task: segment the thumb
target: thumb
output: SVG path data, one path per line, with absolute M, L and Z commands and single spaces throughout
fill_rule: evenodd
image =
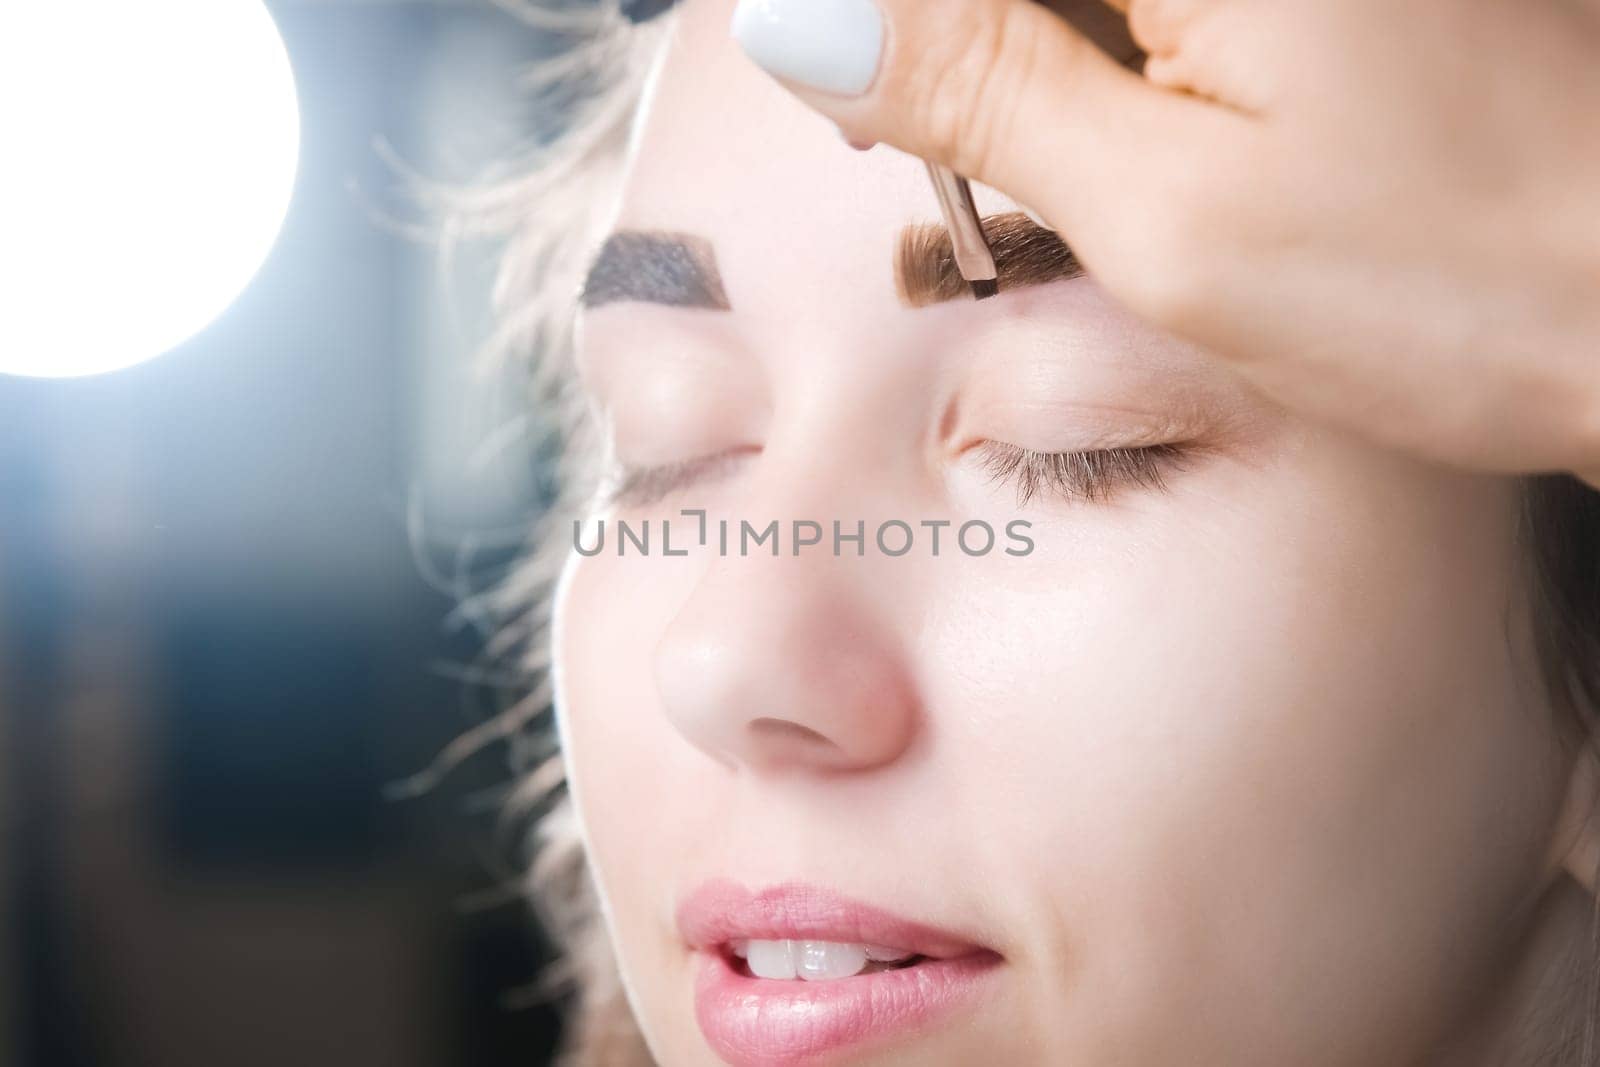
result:
M 851 141 L 887 143 L 1002 191 L 1038 210 L 1084 254 L 1122 213 L 1161 195 L 1161 182 L 1175 169 L 1191 169 L 1206 138 L 1215 146 L 1213 107 L 1159 87 L 1117 63 L 1064 19 L 1031 0 L 740 0 L 732 19 L 732 34 L 748 56 L 808 104 L 836 122 Z

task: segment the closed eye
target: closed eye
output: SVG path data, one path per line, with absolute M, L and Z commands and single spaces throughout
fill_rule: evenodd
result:
M 1088 451 L 1066 452 L 1041 452 L 1002 442 L 986 441 L 977 446 L 983 466 L 992 483 L 1009 482 L 1016 486 L 1018 506 L 1023 506 L 1043 492 L 1073 501 L 1103 502 L 1120 490 L 1132 488 L 1164 490 L 1166 474 L 1185 458 L 1189 451 L 1182 445 L 1169 443 L 1136 447 L 1125 446 Z
M 701 457 L 654 466 L 620 467 L 610 478 L 599 494 L 602 507 L 647 507 L 688 486 L 718 479 L 731 473 L 741 460 L 755 450 L 746 447 Z
M 1103 502 L 1120 490 L 1131 488 L 1165 490 L 1165 475 L 1189 455 L 1189 449 L 1176 443 L 1070 452 L 1041 452 L 998 441 L 984 441 L 978 446 L 981 462 L 992 483 L 1009 482 L 1016 486 L 1018 506 L 1024 506 L 1043 492 L 1068 500 Z M 600 492 L 603 507 L 648 507 L 687 487 L 728 476 L 755 449 L 743 448 L 661 465 L 618 468 Z

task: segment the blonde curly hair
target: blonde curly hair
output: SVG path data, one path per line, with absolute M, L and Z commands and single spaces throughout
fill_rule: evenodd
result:
M 469 240 L 493 240 L 503 245 L 492 293 L 495 326 L 478 355 L 479 373 L 500 376 L 510 369 L 526 388 L 526 413 L 517 426 L 520 447 L 544 459 L 553 502 L 530 530 L 520 563 L 494 588 L 466 596 L 457 614 L 488 622 L 487 661 L 516 667 L 520 697 L 446 748 L 426 771 L 396 788 L 401 795 L 428 790 L 453 768 L 490 745 L 508 743 L 517 777 L 501 827 L 523 836 L 528 863 L 522 878 L 537 919 L 555 943 L 557 958 L 539 979 L 534 993 L 569 1004 L 557 1063 L 565 1067 L 648 1067 L 654 1063 L 629 1007 L 588 868 L 552 720 L 550 609 L 568 543 L 554 532 L 566 528 L 594 490 L 600 452 L 597 432 L 577 391 L 573 360 L 574 327 L 584 275 L 612 220 L 652 70 L 663 52 L 672 16 L 637 24 L 623 14 L 623 0 L 492 0 L 555 48 L 522 71 L 517 90 L 562 120 L 558 130 L 533 142 L 469 188 L 433 182 L 412 171 L 407 176 L 415 195 L 434 218 L 443 268 L 450 270 L 453 249 Z

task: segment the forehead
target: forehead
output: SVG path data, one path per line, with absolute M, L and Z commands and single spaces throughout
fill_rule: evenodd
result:
M 879 309 L 896 305 L 892 260 L 901 229 L 910 222 L 938 222 L 939 210 L 922 162 L 884 145 L 863 154 L 849 147 L 829 122 L 806 108 L 747 60 L 728 36 L 732 0 L 691 0 L 682 6 L 650 102 L 626 189 L 617 228 L 690 232 L 710 239 L 731 304 L 742 313 L 780 302 L 787 309 L 836 305 L 857 299 Z M 1012 210 L 1013 202 L 995 191 L 978 187 L 974 192 L 983 213 Z

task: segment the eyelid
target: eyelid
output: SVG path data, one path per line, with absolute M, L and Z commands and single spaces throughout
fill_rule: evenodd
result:
M 997 432 L 1010 441 L 1025 443 L 1040 452 L 1086 452 L 1119 447 L 1143 447 L 1183 441 L 1215 441 L 1232 436 L 1240 414 L 1202 387 L 1186 388 L 1177 380 L 1144 390 L 1148 395 L 1128 395 L 1131 386 L 1105 372 L 1106 380 L 1088 371 L 1075 377 L 1065 366 L 1043 360 L 1037 365 L 1019 370 L 997 370 L 989 376 L 975 375 L 947 399 L 949 423 L 941 435 L 946 449 L 958 454 L 992 439 Z
M 1198 420 L 1097 406 L 1083 410 L 1067 406 L 1041 404 L 1032 406 L 1016 405 L 998 413 L 991 411 L 967 420 L 967 425 L 947 438 L 949 450 L 958 453 L 996 443 L 1012 445 L 1042 455 L 1066 455 L 1151 447 L 1213 436 L 1210 427 Z M 1011 438 L 1006 442 L 990 435 L 998 431 Z M 1029 440 L 1032 445 L 1017 444 Z
M 672 493 L 687 486 L 724 477 L 743 459 L 760 449 L 744 446 L 689 459 L 660 464 L 638 466 L 619 463 L 608 475 L 598 494 L 600 506 L 607 509 L 619 506 L 643 507 L 656 503 Z

